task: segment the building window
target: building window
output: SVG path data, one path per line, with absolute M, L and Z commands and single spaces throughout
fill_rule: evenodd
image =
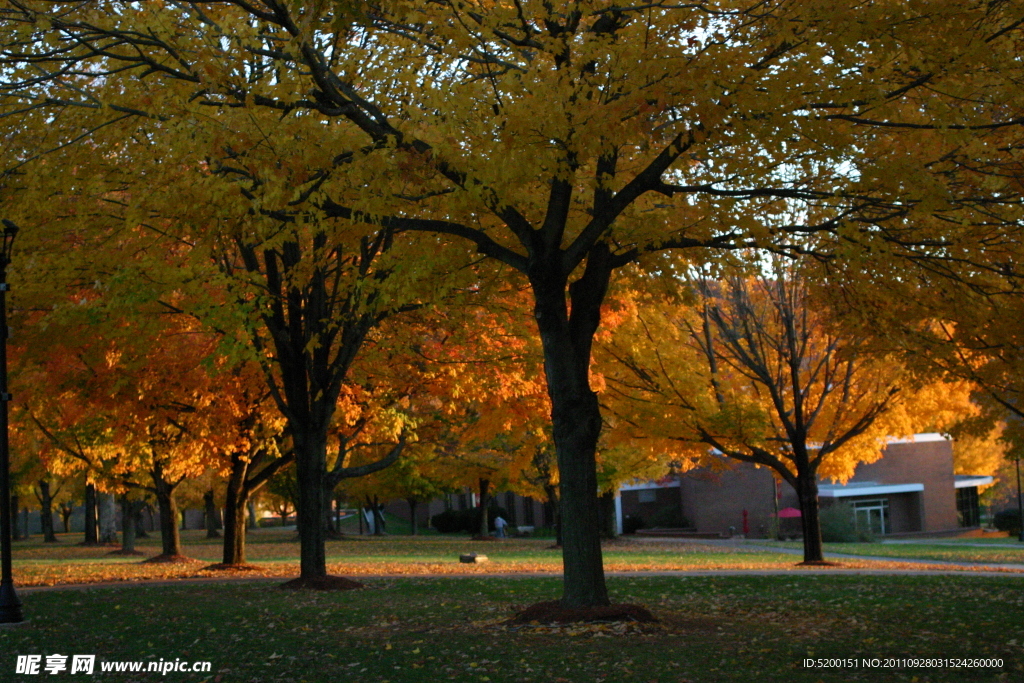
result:
M 962 527 L 975 527 L 980 526 L 980 510 L 978 498 L 977 487 L 964 487 L 956 489 L 956 501 L 959 525 Z
M 534 500 L 528 496 L 523 499 L 523 525 L 528 526 L 534 526 Z
M 857 531 L 866 531 L 878 535 L 884 535 L 891 531 L 889 516 L 889 503 L 888 499 L 858 500 L 852 503 Z
M 644 490 L 638 490 L 638 503 L 652 503 L 656 502 L 657 496 L 657 491 L 653 489 L 648 489 Z

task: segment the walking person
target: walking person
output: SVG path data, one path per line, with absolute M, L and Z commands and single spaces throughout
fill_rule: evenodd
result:
M 496 532 L 496 536 L 499 538 L 506 538 L 505 530 L 508 524 L 504 518 L 499 515 L 494 521 Z

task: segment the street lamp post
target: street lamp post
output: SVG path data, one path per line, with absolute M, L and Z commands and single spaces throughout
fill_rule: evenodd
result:
M 8 422 L 8 403 L 11 399 L 7 384 L 7 347 L 8 331 L 6 305 L 7 273 L 13 242 L 18 230 L 14 222 L 4 219 L 2 250 L 0 254 L 0 556 L 0 623 L 15 623 L 23 621 L 22 605 L 16 594 L 13 581 L 11 552 L 12 532 Z

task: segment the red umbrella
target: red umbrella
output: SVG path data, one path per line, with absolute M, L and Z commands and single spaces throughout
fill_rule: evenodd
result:
M 788 507 L 780 510 L 778 514 L 778 518 L 798 518 L 802 516 L 800 510 L 792 507 Z

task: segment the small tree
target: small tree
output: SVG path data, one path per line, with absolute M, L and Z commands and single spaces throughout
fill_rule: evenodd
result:
M 771 468 L 797 492 L 802 515 L 804 563 L 823 562 L 818 499 L 818 477 L 848 480 L 857 464 L 879 458 L 886 438 L 914 431 L 911 423 L 895 411 L 914 381 L 894 358 L 870 354 L 865 339 L 835 331 L 826 308 L 810 298 L 800 272 L 778 260 L 769 260 L 760 274 L 735 273 L 716 281 L 699 275 L 673 300 L 653 300 L 605 351 L 613 364 L 608 376 L 610 390 L 628 402 L 617 404 L 620 418 L 669 439 L 709 447 L 730 458 Z M 693 297 L 695 304 L 680 308 L 678 296 Z M 699 448 L 691 452 L 696 459 L 704 457 Z

